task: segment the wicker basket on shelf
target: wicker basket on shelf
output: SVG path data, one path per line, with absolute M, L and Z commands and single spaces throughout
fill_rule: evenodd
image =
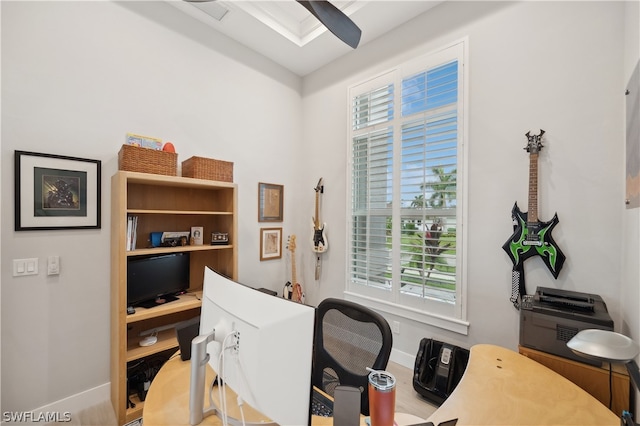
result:
M 233 182 L 233 162 L 224 161 L 194 156 L 182 162 L 182 176 L 187 177 L 227 182 Z
M 173 152 L 161 151 L 124 144 L 118 154 L 118 166 L 119 170 L 157 174 L 173 176 L 177 176 L 177 154 Z

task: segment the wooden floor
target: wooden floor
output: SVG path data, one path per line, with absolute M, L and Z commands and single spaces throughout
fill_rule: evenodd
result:
M 434 412 L 437 407 L 429 403 L 413 390 L 412 379 L 413 371 L 390 361 L 386 370 L 390 372 L 396 377 L 397 384 L 396 395 L 396 412 L 411 414 L 424 419 L 428 417 Z M 88 425 L 105 426 L 116 425 L 116 420 L 114 412 L 109 401 L 103 403 L 86 409 L 78 413 L 72 413 L 71 423 L 53 423 L 52 425 L 68 426 L 73 425 L 90 426 Z
M 71 418 L 70 422 L 64 422 L 50 423 L 47 425 L 64 426 L 113 426 L 117 425 L 116 417 L 110 401 L 106 401 L 83 410 L 77 413 L 71 413 Z
M 394 375 L 396 379 L 396 412 L 411 414 L 423 419 L 427 418 L 438 408 L 423 398 L 414 390 L 412 382 L 413 374 L 413 370 L 392 362 L 389 362 L 386 370 Z

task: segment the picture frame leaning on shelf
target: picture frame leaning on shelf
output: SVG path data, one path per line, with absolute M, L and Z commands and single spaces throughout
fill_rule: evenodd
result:
M 190 244 L 193 245 L 203 245 L 203 227 L 201 226 L 194 226 L 196 227 L 191 227 L 191 240 Z

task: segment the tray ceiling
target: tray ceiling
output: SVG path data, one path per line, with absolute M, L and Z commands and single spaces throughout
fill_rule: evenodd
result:
M 302 6 L 294 0 L 223 0 L 204 2 L 193 2 L 166 0 L 174 7 L 244 45 L 278 63 L 298 75 L 303 76 L 316 70 L 353 50 L 333 35 L 314 17 Z M 353 1 L 333 1 L 332 3 L 350 17 L 362 29 L 362 37 L 359 47 L 384 34 L 442 2 L 440 1 L 375 1 L 355 0 Z

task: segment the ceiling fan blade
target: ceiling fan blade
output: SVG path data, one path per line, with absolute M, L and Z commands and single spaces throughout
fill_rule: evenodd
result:
M 361 30 L 347 15 L 328 1 L 316 1 L 312 0 L 308 1 L 298 0 L 296 1 L 308 10 L 330 31 L 349 46 L 355 49 L 359 44 L 361 36 Z
M 350 18 L 339 9 L 329 2 L 325 0 L 295 0 L 304 7 L 314 16 L 330 31 L 349 46 L 355 49 L 359 44 L 361 36 L 361 30 Z M 194 3 L 207 2 L 216 0 L 185 0 L 183 1 Z

